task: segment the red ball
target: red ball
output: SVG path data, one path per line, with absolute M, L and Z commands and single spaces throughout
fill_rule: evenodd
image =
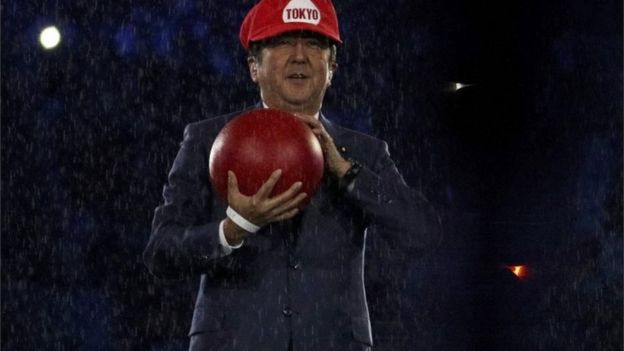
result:
M 230 121 L 218 134 L 212 146 L 209 162 L 209 170 L 212 184 L 218 195 L 227 203 L 227 173 L 229 169 L 234 172 L 238 181 L 239 191 L 246 196 L 254 195 L 275 170 L 282 169 L 282 174 L 270 196 L 275 196 L 287 190 L 294 182 L 302 181 L 301 191 L 309 195 L 298 208 L 304 208 L 318 189 L 324 170 L 324 160 L 321 146 L 317 138 L 305 122 L 286 112 L 273 109 L 256 109 L 242 114 Z

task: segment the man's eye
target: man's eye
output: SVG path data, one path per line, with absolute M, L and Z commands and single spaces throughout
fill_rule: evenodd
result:
M 277 41 L 277 45 L 284 46 L 289 45 L 293 45 L 293 41 L 288 39 L 280 39 Z

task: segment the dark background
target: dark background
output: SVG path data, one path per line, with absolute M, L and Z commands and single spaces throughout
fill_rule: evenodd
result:
M 331 120 L 388 140 L 392 155 L 409 184 L 423 191 L 444 217 L 445 237 L 437 251 L 419 254 L 392 251 L 374 238 L 369 239 L 366 279 L 377 350 L 622 350 L 622 2 L 617 0 L 485 1 L 432 0 L 380 2 L 336 1 L 344 44 L 339 49 L 339 69 L 325 102 L 325 113 Z M 2 350 L 185 350 L 197 281 L 163 282 L 150 276 L 139 257 L 148 240 L 152 215 L 187 123 L 237 110 L 257 102 L 258 96 L 245 67 L 245 55 L 238 41 L 239 25 L 253 1 L 2 1 L 2 136 Z M 64 36 L 58 49 L 45 51 L 38 44 L 38 33 L 47 25 L 56 25 Z M 528 276 L 519 280 L 505 266 L 527 264 Z M 473 85 L 455 92 L 455 81 Z

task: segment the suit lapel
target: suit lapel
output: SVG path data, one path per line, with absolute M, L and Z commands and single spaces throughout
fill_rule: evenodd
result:
M 334 140 L 335 142 L 338 137 L 343 133 L 341 133 L 338 126 L 337 126 L 328 119 L 325 117 L 323 113 L 319 113 L 319 119 L 321 123 L 325 128 L 326 130 Z

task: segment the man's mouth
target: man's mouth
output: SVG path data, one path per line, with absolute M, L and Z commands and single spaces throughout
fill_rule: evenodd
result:
M 292 73 L 294 74 L 289 74 L 287 77 L 290 79 L 304 79 L 308 78 L 308 76 L 304 74 L 300 73 Z

